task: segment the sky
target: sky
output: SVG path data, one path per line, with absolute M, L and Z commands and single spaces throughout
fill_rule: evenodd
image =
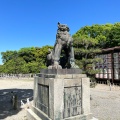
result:
M 25 47 L 41 47 L 47 45 L 51 45 L 53 46 L 55 42 L 57 29 L 57 23 L 59 22 L 63 24 L 67 24 L 69 26 L 70 30 L 70 34 L 72 35 L 77 32 L 80 28 L 85 26 L 88 25 L 90 26 L 94 24 L 104 24 L 109 23 L 113 24 L 117 22 L 120 22 L 120 0 L 0 0 L 0 53 L 9 50 L 18 50 Z M 0 56 L 0 64 L 2 64 L 1 54 Z

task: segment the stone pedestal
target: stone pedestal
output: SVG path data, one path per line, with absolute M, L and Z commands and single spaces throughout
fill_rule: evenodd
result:
M 79 69 L 61 69 L 57 70 L 57 69 L 52 70 L 45 69 L 47 70 L 42 70 L 41 73 L 36 76 L 34 82 L 34 101 L 33 105 L 31 109 L 28 109 L 27 116 L 29 120 L 54 120 L 88 120 L 92 119 L 92 115 L 90 112 L 90 85 L 89 78 L 87 78 L 85 74 L 81 74 L 81 70 Z

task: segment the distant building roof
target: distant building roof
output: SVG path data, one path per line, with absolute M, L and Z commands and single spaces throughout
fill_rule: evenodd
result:
M 113 51 L 120 51 L 120 46 L 118 46 L 116 47 L 104 49 L 102 49 L 102 53 L 107 53 Z

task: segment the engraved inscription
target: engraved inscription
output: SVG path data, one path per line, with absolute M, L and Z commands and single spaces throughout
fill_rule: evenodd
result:
M 70 117 L 73 116 L 80 115 L 81 113 L 82 103 L 81 90 L 81 86 L 78 87 L 74 86 L 72 87 L 65 87 L 64 90 L 64 118 Z
M 49 115 L 49 110 L 48 112 L 49 108 L 49 87 L 44 85 L 38 84 L 38 94 L 37 107 L 46 114 Z

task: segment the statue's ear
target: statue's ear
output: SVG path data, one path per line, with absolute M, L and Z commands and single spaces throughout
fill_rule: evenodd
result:
M 60 23 L 58 21 L 58 26 L 60 26 Z
M 68 26 L 67 29 L 68 33 L 70 30 Z

